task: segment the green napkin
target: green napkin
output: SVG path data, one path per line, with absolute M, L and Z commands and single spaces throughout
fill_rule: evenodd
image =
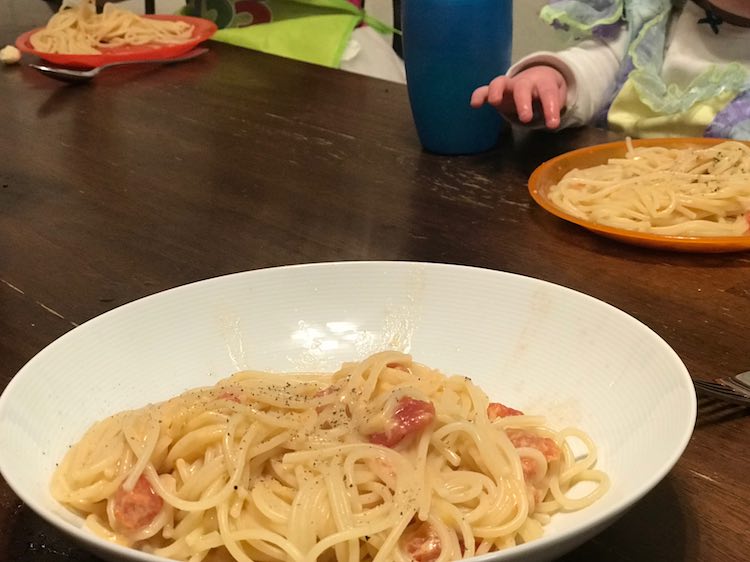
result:
M 211 39 L 276 55 L 334 68 L 339 67 L 343 53 L 354 29 L 363 22 L 382 33 L 393 33 L 393 29 L 372 17 L 346 0 L 188 0 L 184 13 L 214 21 L 220 29 Z

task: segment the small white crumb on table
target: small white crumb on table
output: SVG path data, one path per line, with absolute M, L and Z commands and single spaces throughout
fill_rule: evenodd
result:
M 0 49 L 0 62 L 7 65 L 12 64 L 18 63 L 21 58 L 21 52 L 15 47 L 11 45 L 8 45 Z

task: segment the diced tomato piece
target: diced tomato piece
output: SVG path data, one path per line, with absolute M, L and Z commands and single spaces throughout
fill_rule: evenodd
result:
M 406 529 L 401 539 L 401 546 L 403 550 L 410 558 L 413 562 L 433 562 L 439 558 L 442 550 L 440 539 L 433 527 L 429 523 L 425 522 L 416 526 L 412 526 Z
M 417 434 L 430 425 L 435 417 L 435 407 L 431 402 L 419 400 L 404 395 L 399 401 L 393 414 L 393 419 L 386 431 L 372 434 L 368 437 L 370 442 L 392 448 L 409 435 Z
M 387 447 L 394 447 L 404 437 L 402 436 L 396 438 L 396 432 L 394 431 L 390 433 L 382 432 L 371 434 L 368 438 L 370 443 Z
M 146 478 L 142 474 L 131 491 L 126 491 L 121 485 L 116 492 L 114 499 L 114 516 L 120 526 L 127 530 L 135 530 L 145 527 L 151 523 L 161 510 L 164 502 L 162 498 L 155 492 Z
M 322 389 L 318 390 L 313 396 L 313 398 L 320 398 L 340 391 L 339 387 L 332 385 Z M 321 405 L 316 407 L 316 412 L 321 413 L 328 405 Z
M 522 457 L 521 460 L 522 468 L 525 480 L 532 480 L 535 478 L 537 465 L 533 460 L 527 457 Z
M 241 402 L 240 398 L 234 393 L 230 391 L 226 391 L 222 393 L 216 398 L 227 400 L 232 402 L 239 403 Z
M 404 372 L 409 372 L 408 368 L 398 363 L 393 362 L 395 363 L 388 363 L 386 366 L 389 368 L 400 370 Z
M 561 454 L 560 449 L 553 439 L 536 435 L 528 431 L 517 429 L 508 429 L 506 432 L 512 444 L 517 448 L 532 448 L 536 449 L 542 453 L 548 462 L 559 459 Z M 522 457 L 521 462 L 525 480 L 530 481 L 535 480 L 537 465 L 532 459 L 526 457 Z
M 540 451 L 548 462 L 559 459 L 561 454 L 560 449 L 553 439 L 536 435 L 530 432 L 518 429 L 508 429 L 507 434 L 513 445 L 517 448 L 525 447 L 534 448 Z
M 498 418 L 502 418 L 512 416 L 516 416 L 525 415 L 522 411 L 506 406 L 501 403 L 497 403 L 493 402 L 488 405 L 487 412 L 488 417 L 491 421 Z
M 314 393 L 313 398 L 318 398 L 332 394 L 333 394 L 339 391 L 339 386 L 331 385 L 327 387 L 319 390 Z

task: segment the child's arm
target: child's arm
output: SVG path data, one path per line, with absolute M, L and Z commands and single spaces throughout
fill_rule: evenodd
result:
M 509 119 L 534 126 L 542 117 L 534 114 L 535 105 L 541 105 L 545 125 L 552 129 L 586 124 L 592 119 L 597 110 L 601 107 L 614 84 L 618 69 L 627 49 L 628 35 L 626 28 L 622 28 L 614 40 L 607 42 L 596 39 L 587 40 L 573 47 L 557 53 L 543 52 L 530 55 L 522 59 L 510 68 L 507 75 L 498 77 L 489 84 L 474 91 L 471 98 L 471 107 L 478 107 L 488 102 Z

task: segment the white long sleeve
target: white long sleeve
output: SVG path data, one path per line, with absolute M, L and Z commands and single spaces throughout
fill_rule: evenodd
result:
M 506 74 L 511 77 L 532 66 L 546 65 L 557 69 L 565 78 L 567 85 L 567 93 L 566 106 L 561 118 L 560 128 L 578 126 L 589 123 L 597 111 L 603 104 L 615 81 L 617 72 L 627 50 L 628 42 L 628 31 L 623 25 L 614 39 L 607 41 L 596 39 L 589 39 L 556 53 L 550 52 L 540 52 L 529 55 L 516 62 Z M 535 120 L 531 126 L 543 126 L 543 120 Z

